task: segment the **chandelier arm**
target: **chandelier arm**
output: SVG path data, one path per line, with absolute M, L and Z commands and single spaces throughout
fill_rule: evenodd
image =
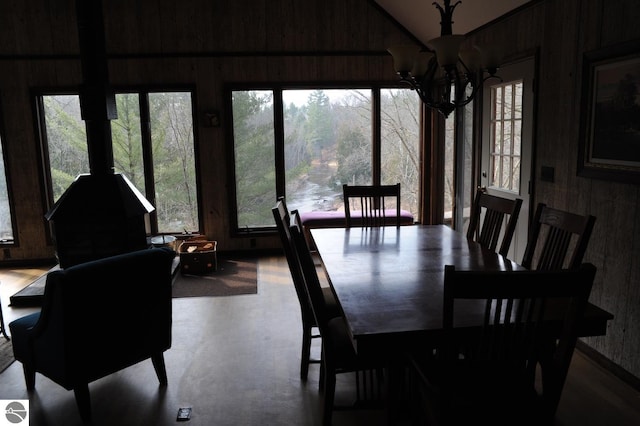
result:
M 423 76 L 417 77 L 419 78 L 414 77 L 414 88 L 423 102 L 429 106 L 434 104 L 433 95 L 433 89 L 434 81 L 436 81 L 435 77 L 438 67 L 437 63 L 433 62 L 429 67 Z
M 422 84 L 414 77 L 409 75 L 410 74 L 399 73 L 401 83 L 407 84 L 411 90 L 414 90 L 422 101 L 427 107 L 434 108 L 432 101 L 425 95 Z
M 432 89 L 430 85 L 418 85 L 414 87 L 416 92 L 425 105 L 432 108 L 436 108 L 437 102 L 433 98 Z
M 429 98 L 425 97 L 425 95 L 421 92 L 416 90 L 416 94 L 417 93 L 419 97 L 426 106 L 433 109 L 438 109 L 440 108 L 439 104 L 433 102 L 433 100 Z
M 467 104 L 475 97 L 477 89 L 477 85 L 475 81 L 475 74 L 460 73 L 456 68 L 455 77 L 456 75 L 455 86 L 455 100 L 454 105 L 457 107 L 463 106 Z M 467 86 L 471 86 L 472 90 L 468 96 L 466 91 Z

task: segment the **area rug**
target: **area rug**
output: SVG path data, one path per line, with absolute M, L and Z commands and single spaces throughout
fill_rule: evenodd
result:
M 182 274 L 179 270 L 175 275 L 172 294 L 174 298 L 195 297 L 202 297 L 206 296 L 211 297 L 240 295 L 257 293 L 257 259 L 249 258 L 231 259 L 218 257 L 218 267 L 216 271 L 203 275 L 192 275 Z
M 13 353 L 13 349 L 11 341 L 8 341 L 5 337 L 0 335 L 0 373 L 10 366 L 15 360 Z

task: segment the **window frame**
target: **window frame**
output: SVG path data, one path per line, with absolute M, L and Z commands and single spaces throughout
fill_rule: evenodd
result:
M 196 87 L 192 84 L 165 84 L 161 85 L 147 85 L 113 86 L 114 94 L 137 94 L 139 98 L 141 122 L 141 140 L 143 155 L 143 165 L 145 185 L 144 196 L 152 205 L 156 206 L 154 166 L 151 146 L 153 142 L 151 138 L 148 97 L 151 93 L 174 92 L 188 92 L 191 96 L 191 115 L 193 126 L 194 159 L 198 228 L 189 231 L 198 234 L 203 232 L 203 213 L 200 183 L 200 161 L 198 129 Z M 43 204 L 48 212 L 54 206 L 53 191 L 44 109 L 44 96 L 67 95 L 73 95 L 80 96 L 80 90 L 76 87 L 41 87 L 32 89 L 32 95 L 39 138 L 39 144 L 42 179 L 43 183 Z M 177 234 L 178 231 L 159 232 L 158 227 L 157 211 L 155 210 L 149 214 L 151 235 L 166 234 Z M 48 243 L 53 243 L 53 226 L 44 219 L 48 228 L 47 239 Z M 140 102 L 144 98 L 145 102 Z
M 372 150 L 371 154 L 372 174 L 372 184 L 376 185 L 381 183 L 381 162 L 382 134 L 380 130 L 381 122 L 381 91 L 385 89 L 406 89 L 408 87 L 388 82 L 380 83 L 361 83 L 355 82 L 339 83 L 227 83 L 224 88 L 225 110 L 227 119 L 225 123 L 225 129 L 227 136 L 228 158 L 228 195 L 230 216 L 229 220 L 231 237 L 254 237 L 264 235 L 272 235 L 278 231 L 275 224 L 266 226 L 247 228 L 240 228 L 238 222 L 238 215 L 235 162 L 235 148 L 232 95 L 233 91 L 271 91 L 273 95 L 274 121 L 274 136 L 276 197 L 285 196 L 286 178 L 284 151 L 284 145 L 285 139 L 283 113 L 284 109 L 282 92 L 288 90 L 370 90 L 372 103 L 371 132 Z M 423 157 L 424 138 L 421 123 L 419 139 L 419 156 Z M 419 179 L 419 192 L 423 194 L 422 179 Z M 423 207 L 419 202 L 418 208 L 422 213 Z
M 15 206 L 12 188 L 10 171 L 11 167 L 10 162 L 6 160 L 8 158 L 6 150 L 7 145 L 6 142 L 4 119 L 4 115 L 1 103 L 0 104 L 0 145 L 2 155 L 0 159 L 3 163 L 4 172 L 4 176 L 0 178 L 5 178 L 7 193 L 7 198 L 9 210 L 12 234 L 12 240 L 4 240 L 0 239 L 0 247 L 6 248 L 19 246 L 19 234 L 17 228 L 17 224 L 15 210 Z

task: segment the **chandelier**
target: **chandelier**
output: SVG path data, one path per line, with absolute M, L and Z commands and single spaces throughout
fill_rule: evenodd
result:
M 461 1 L 451 5 L 451 0 L 444 0 L 444 8 L 437 1 L 432 4 L 439 10 L 441 17 L 441 36 L 431 40 L 426 45 L 432 50 L 424 50 L 415 45 L 399 45 L 388 48 L 388 52 L 392 55 L 395 69 L 401 81 L 410 85 L 426 106 L 438 110 L 446 119 L 452 111 L 471 102 L 484 82 L 490 78 L 500 78 L 496 75 L 501 57 L 497 48 L 482 48 L 475 46 L 468 50 L 460 50 L 465 36 L 452 34 L 453 12 L 455 8 Z

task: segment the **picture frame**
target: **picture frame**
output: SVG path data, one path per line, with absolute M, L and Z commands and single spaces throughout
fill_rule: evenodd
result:
M 583 70 L 579 149 L 577 174 L 580 176 L 629 183 L 640 184 L 640 40 L 585 53 L 583 59 Z

